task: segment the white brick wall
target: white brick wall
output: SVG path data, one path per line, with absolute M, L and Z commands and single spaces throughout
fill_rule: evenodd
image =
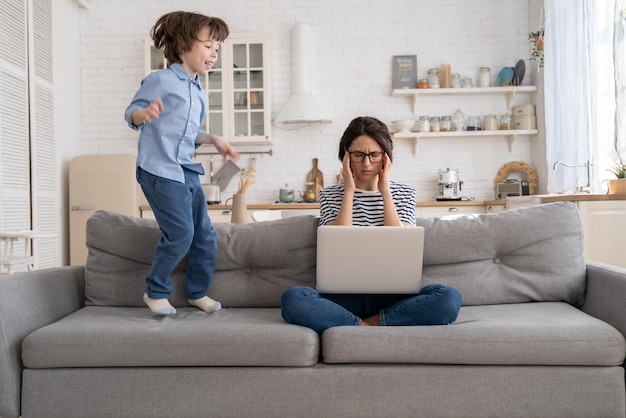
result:
M 317 157 L 327 185 L 334 183 L 340 166 L 336 156 L 338 140 L 350 120 L 361 115 L 375 116 L 388 123 L 396 119 L 415 118 L 409 98 L 391 97 L 391 57 L 400 54 L 418 54 L 418 76 L 424 76 L 428 68 L 450 63 L 453 71 L 476 78 L 479 66 L 490 66 L 494 76 L 503 66 L 512 66 L 520 59 L 526 59 L 527 69 L 524 85 L 535 81 L 528 62 L 529 1 L 471 0 L 321 0 L 317 1 L 289 0 L 195 1 L 106 0 L 90 2 L 90 9 L 81 16 L 82 153 L 136 153 L 137 133 L 126 126 L 122 114 L 144 75 L 143 40 L 156 19 L 163 13 L 174 10 L 196 11 L 221 17 L 229 23 L 232 32 L 266 32 L 270 36 L 273 116 L 277 115 L 291 92 L 291 31 L 294 23 L 301 22 L 311 25 L 311 33 L 309 87 L 334 122 L 322 128 L 288 131 L 272 128 L 273 155 L 257 155 L 257 183 L 249 189 L 248 202 L 272 202 L 278 199 L 278 189 L 286 183 L 302 191 L 312 158 Z M 417 156 L 412 155 L 412 142 L 400 139 L 395 141 L 395 159 L 392 178 L 416 187 L 419 200 L 433 200 L 437 193 L 437 174 L 439 169 L 458 168 L 463 185 L 462 195 L 491 200 L 494 195 L 493 180 L 498 169 L 507 161 L 522 160 L 531 163 L 531 138 L 517 138 L 509 155 L 506 137 L 478 138 L 422 139 Z M 421 99 L 420 112 L 433 116 L 453 113 L 459 105 L 467 115 L 503 114 L 506 109 L 503 97 L 482 96 L 478 97 L 461 96 L 452 98 Z M 222 196 L 228 197 L 234 192 L 236 184 L 234 180 Z M 523 103 L 532 99 L 528 94 L 515 99 Z M 248 155 L 237 164 L 247 167 Z

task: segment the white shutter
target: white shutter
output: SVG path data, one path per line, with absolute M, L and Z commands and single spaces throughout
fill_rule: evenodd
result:
M 3 7 L 0 16 L 0 231 L 15 231 L 30 229 L 30 173 L 29 138 L 28 68 L 27 8 L 25 0 L 3 0 Z M 23 251 L 23 247 L 16 250 Z
M 32 39 L 30 81 L 30 109 L 31 191 L 32 229 L 39 233 L 58 234 L 58 220 L 60 215 L 57 203 L 57 164 L 54 129 L 53 83 L 52 62 L 52 7 L 51 0 L 37 0 L 32 2 L 32 14 L 31 35 Z M 59 264 L 60 252 L 56 239 L 35 239 L 33 251 L 37 261 L 36 268 L 53 267 Z
M 60 214 L 57 202 L 57 161 L 54 135 L 52 53 L 52 11 L 51 0 L 2 0 L 2 11 L 0 15 L 0 231 L 34 230 L 41 233 L 57 234 Z M 35 240 L 34 253 L 37 257 L 37 268 L 59 265 L 60 251 L 55 239 Z M 19 242 L 15 252 L 24 252 L 23 242 Z

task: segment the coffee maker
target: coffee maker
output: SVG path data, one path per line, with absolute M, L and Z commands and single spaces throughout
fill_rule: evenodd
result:
M 458 169 L 452 169 L 449 168 L 445 169 L 440 169 L 438 177 L 439 195 L 436 199 L 438 201 L 448 201 L 461 200 L 461 197 L 457 194 L 461 189 L 463 182 L 459 180 L 459 174 Z

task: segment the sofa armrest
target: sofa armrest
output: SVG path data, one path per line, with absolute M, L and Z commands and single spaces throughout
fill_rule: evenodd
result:
M 581 310 L 610 324 L 626 337 L 626 268 L 618 267 L 606 264 L 587 261 L 587 277 L 585 299 L 583 304 Z
M 20 411 L 21 378 L 22 374 L 21 343 L 28 334 L 73 312 L 84 306 L 84 266 L 60 267 L 0 277 L 0 417 L 19 417 Z

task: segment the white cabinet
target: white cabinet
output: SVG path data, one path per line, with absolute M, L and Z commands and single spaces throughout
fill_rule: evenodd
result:
M 492 205 L 486 205 L 485 208 L 485 213 L 489 214 L 490 213 L 498 213 L 504 211 L 508 209 L 507 205 L 503 204 L 494 204 Z
M 589 260 L 606 263 L 622 267 L 626 267 L 626 258 L 623 245 L 626 234 L 626 201 L 622 200 L 615 200 L 613 201 L 581 201 L 577 202 L 584 226 L 584 235 L 585 257 Z
M 271 113 L 270 100 L 269 53 L 268 38 L 266 34 L 249 33 L 231 34 L 221 47 L 218 61 L 206 76 L 201 76 L 200 81 L 207 95 L 208 107 L 203 127 L 207 131 L 221 136 L 233 144 L 248 145 L 263 145 L 270 144 Z M 146 74 L 168 67 L 164 57 L 162 51 L 155 48 L 151 39 L 146 38 L 145 43 Z M 199 147 L 198 152 L 209 151 L 209 147 Z
M 230 223 L 231 219 L 231 214 L 230 210 L 222 209 L 212 209 L 208 208 L 208 214 L 211 219 L 212 223 Z M 141 217 L 144 218 L 155 219 L 154 212 L 150 208 L 146 209 L 141 209 Z
M 516 95 L 521 93 L 528 94 L 536 92 L 537 86 L 507 86 L 503 87 L 473 88 L 450 88 L 428 89 L 394 89 L 391 95 L 399 97 L 408 97 L 413 99 L 413 113 L 418 115 L 419 102 L 420 98 L 425 97 L 460 95 L 470 95 L 475 96 L 496 94 L 501 95 L 505 98 L 507 111 L 510 113 L 512 101 Z M 455 137 L 476 137 L 499 136 L 508 138 L 509 153 L 512 153 L 512 146 L 517 136 L 524 135 L 534 135 L 539 132 L 535 129 L 530 130 L 497 130 L 489 131 L 485 130 L 477 131 L 459 131 L 437 132 L 413 132 L 402 134 L 394 134 L 394 138 L 405 138 L 414 140 L 414 154 L 418 151 L 419 139 L 430 138 Z

